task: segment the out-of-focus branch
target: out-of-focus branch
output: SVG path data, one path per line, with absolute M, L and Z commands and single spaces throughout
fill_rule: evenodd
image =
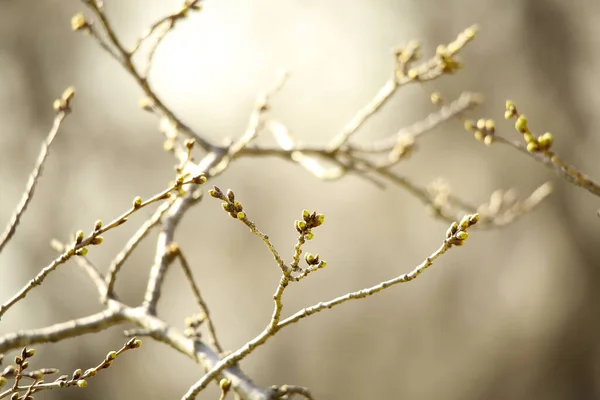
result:
M 33 197 L 37 183 L 41 175 L 44 164 L 47 158 L 49 149 L 57 135 L 60 127 L 63 121 L 71 111 L 71 101 L 75 93 L 73 88 L 68 88 L 63 94 L 61 99 L 55 101 L 55 105 L 56 114 L 52 127 L 42 145 L 42 147 L 30 176 L 25 190 L 18 205 L 17 206 L 0 239 L 0 254 L 4 247 L 10 240 L 16 231 L 18 225 L 22 216 Z
M 133 56 L 139 47 L 139 45 L 134 46 L 133 51 L 127 50 L 118 37 L 114 29 L 105 14 L 102 2 L 94 0 L 81 0 L 90 9 L 98 19 L 107 38 L 108 44 L 103 40 L 101 35 L 96 29 L 93 23 L 89 21 L 81 14 L 76 15 L 71 22 L 73 30 L 86 32 L 91 34 L 101 46 L 105 50 L 122 65 L 125 70 L 132 76 L 147 98 L 148 107 L 158 111 L 163 116 L 169 119 L 179 131 L 192 138 L 207 152 L 211 151 L 218 147 L 212 144 L 205 136 L 197 133 L 180 119 L 158 96 L 152 88 L 146 76 L 138 70 L 133 61 Z M 147 62 L 151 63 L 154 51 L 164 36 L 175 26 L 175 22 L 185 16 L 189 10 L 197 10 L 199 6 L 199 0 L 185 3 L 180 11 L 160 20 L 154 24 L 148 35 L 144 35 L 137 43 L 142 42 L 152 33 L 166 22 L 171 21 L 169 29 L 162 34 L 151 51 Z M 151 67 L 147 66 L 146 71 Z

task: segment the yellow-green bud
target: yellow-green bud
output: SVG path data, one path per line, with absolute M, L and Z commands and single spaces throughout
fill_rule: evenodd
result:
M 88 22 L 86 21 L 85 16 L 81 13 L 77 13 L 79 14 L 74 15 L 71 20 L 71 26 L 73 31 L 78 31 L 83 29 L 89 26 Z
M 226 392 L 230 389 L 231 385 L 231 381 L 225 378 L 224 378 L 219 381 L 219 385 L 222 391 Z
M 467 239 L 468 237 L 468 233 L 465 231 L 458 231 L 455 236 L 457 240 L 463 241 Z
M 114 360 L 117 356 L 117 355 L 116 351 L 111 351 L 107 354 L 106 359 L 107 360 Z
M 88 253 L 88 249 L 86 248 L 80 248 L 82 249 L 78 249 L 75 253 L 75 255 L 80 256 L 86 256 Z
M 520 115 L 515 123 L 515 128 L 518 132 L 523 133 L 529 132 L 528 131 L 527 122 L 527 118 L 523 115 Z
M 134 198 L 133 203 L 133 207 L 135 208 L 139 208 L 141 206 L 142 202 L 142 198 L 139 196 L 138 196 Z
M 539 145 L 535 142 L 529 142 L 527 145 L 527 151 L 531 153 L 539 151 Z
M 310 214 L 308 210 L 304 209 L 303 212 L 303 219 L 306 220 L 309 218 Z
M 237 218 L 241 220 L 245 219 L 246 218 L 246 214 L 243 212 L 241 211 L 237 213 Z
M 325 218 L 324 214 L 317 214 L 316 216 L 316 220 L 318 224 L 318 225 L 322 225 L 324 222 Z
M 82 379 L 78 380 L 76 384 L 77 384 L 77 386 L 81 388 L 85 388 L 87 385 L 87 381 L 85 379 Z
M 464 126 L 465 130 L 470 131 L 476 130 L 475 129 L 475 125 L 473 121 L 468 119 L 464 121 Z

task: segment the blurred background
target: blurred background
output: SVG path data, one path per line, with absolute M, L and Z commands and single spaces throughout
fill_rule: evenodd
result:
M 416 155 L 395 170 L 423 185 L 442 177 L 457 195 L 481 205 L 495 189 L 516 188 L 524 197 L 545 181 L 552 181 L 556 190 L 539 209 L 503 229 L 472 232 L 466 246 L 450 251 L 414 282 L 397 286 L 376 296 L 328 310 L 289 327 L 242 362 L 242 369 L 261 386 L 285 383 L 308 386 L 316 399 L 400 398 L 405 399 L 599 399 L 600 395 L 600 263 L 598 198 L 557 178 L 550 170 L 506 146 L 483 147 L 454 120 L 424 138 Z M 484 0 L 413 1 L 406 0 L 328 1 L 206 0 L 203 10 L 177 26 L 157 51 L 151 80 L 160 96 L 189 124 L 217 142 L 243 134 L 257 94 L 271 86 L 281 66 L 292 72 L 286 87 L 273 100 L 272 116 L 287 125 L 304 145 L 327 143 L 359 109 L 367 103 L 392 73 L 393 49 L 417 38 L 426 57 L 474 22 L 480 25 L 479 37 L 462 52 L 465 70 L 425 86 L 451 100 L 465 90 L 481 92 L 487 101 L 469 115 L 497 119 L 499 134 L 518 139 L 510 121 L 503 121 L 505 99 L 513 99 L 536 133 L 553 132 L 557 154 L 599 180 L 600 109 L 600 4 L 592 0 L 526 0 L 507 2 Z M 15 237 L 0 256 L 0 300 L 4 302 L 56 256 L 48 242 L 54 237 L 65 241 L 77 229 L 91 230 L 95 219 L 110 220 L 128 208 L 134 196 L 146 198 L 164 189 L 174 175 L 172 156 L 163 151 L 157 118 L 138 109 L 141 92 L 130 77 L 88 36 L 71 32 L 70 17 L 86 8 L 77 0 L 2 0 L 0 6 L 0 221 L 4 227 L 19 199 L 53 118 L 52 103 L 69 84 L 77 88 L 72 111 L 54 144 L 34 198 Z M 286 291 L 284 314 L 374 284 L 412 269 L 441 244 L 448 224 L 433 219 L 417 199 L 391 184 L 384 191 L 353 175 L 336 182 L 320 182 L 304 170 L 282 159 L 241 159 L 211 183 L 234 190 L 260 229 L 269 234 L 281 253 L 291 258 L 295 241 L 293 223 L 305 208 L 324 213 L 328 220 L 305 250 L 321 254 L 329 266 Z M 261 331 L 271 316 L 271 297 L 279 279 L 279 271 L 263 244 L 222 212 L 219 203 L 207 197 L 188 213 L 175 237 L 194 269 L 224 347 L 233 351 Z M 203 372 L 201 367 L 162 344 L 146 339 L 142 350 L 128 353 L 89 382 L 88 388 L 44 392 L 36 397 L 47 399 L 178 399 Z M 101 310 L 93 286 L 73 262 L 62 266 L 2 319 L 0 334 L 64 321 Z M 57 367 L 64 373 L 95 365 L 125 342 L 122 327 L 37 348 L 33 367 Z M 390 135 L 434 110 L 422 88 L 408 85 L 354 138 L 361 143 Z M 104 1 L 114 27 L 129 46 L 151 22 L 178 9 L 181 1 Z M 154 231 L 130 258 L 116 284 L 121 299 L 131 305 L 140 304 L 157 239 Z M 185 317 L 198 311 L 178 266 L 170 269 L 158 314 L 181 329 Z M 127 224 L 107 234 L 102 246 L 90 249 L 90 258 L 102 271 L 153 209 L 132 217 Z M 217 398 L 213 387 L 199 398 Z

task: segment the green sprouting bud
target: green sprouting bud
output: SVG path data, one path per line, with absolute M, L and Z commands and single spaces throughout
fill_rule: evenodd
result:
M 111 351 L 107 354 L 106 359 L 107 360 L 114 360 L 117 356 L 117 355 L 116 351 Z
M 221 205 L 224 211 L 225 210 L 227 212 L 232 212 L 233 210 L 233 208 L 231 204 L 227 203 L 222 203 Z
M 135 340 L 134 340 L 131 346 L 132 350 L 134 348 L 138 348 L 142 346 L 142 340 L 138 339 L 137 339 Z
M 307 226 L 305 221 L 296 220 L 295 223 L 295 228 L 299 233 L 303 232 L 306 228 Z
M 133 208 L 139 208 L 141 206 L 142 202 L 142 198 L 139 196 L 138 196 L 134 198 L 133 203 Z
M 179 174 L 181 175 L 178 175 L 175 182 L 175 186 L 177 187 L 183 185 L 183 184 L 185 181 L 185 176 L 183 174 Z
M 21 363 L 21 368 L 23 369 L 27 369 L 29 365 L 29 362 L 27 361 L 23 361 L 22 365 Z
M 82 379 L 78 380 L 76 384 L 77 384 L 77 386 L 81 388 L 85 388 L 87 385 L 87 381 L 85 379 Z
M 475 129 L 475 124 L 473 120 L 468 119 L 464 121 L 464 126 L 465 130 L 470 131 L 474 131 Z
M 225 392 L 229 391 L 229 390 L 231 386 L 231 381 L 228 379 L 224 378 L 219 381 L 219 385 L 222 391 Z
M 24 354 L 25 359 L 26 358 L 28 358 L 32 357 L 35 353 L 35 349 L 27 349 Z
M 514 102 L 510 100 L 507 100 L 505 104 L 506 110 L 509 111 L 514 110 L 515 108 Z
M 553 137 L 551 133 L 547 132 L 546 132 L 537 139 L 537 141 L 541 148 L 547 150 L 552 146 L 553 141 Z
M 484 130 L 486 125 L 486 120 L 482 118 L 481 118 L 477 121 L 476 125 L 477 129 L 482 130 Z
M 507 119 L 507 120 L 512 118 L 513 116 L 514 118 L 514 113 L 510 111 L 505 111 L 504 118 Z
M 4 376 L 0 376 L 0 388 L 6 385 L 7 381 L 7 380 Z
M 40 381 L 37 383 L 41 383 L 44 381 L 41 381 L 44 376 L 44 375 L 43 371 L 37 370 L 36 371 L 32 371 L 30 374 L 31 377 L 37 381 Z
M 73 372 L 72 379 L 74 380 L 79 379 L 79 376 L 80 378 L 82 374 L 82 370 L 81 369 L 77 369 Z
M 459 225 L 458 224 L 457 222 L 453 222 L 446 232 L 446 236 L 447 238 L 451 238 L 458 230 Z
M 469 218 L 470 226 L 474 225 L 478 222 L 480 218 L 480 214 L 476 213 L 469 216 Z
M 489 133 L 494 133 L 495 131 L 495 123 L 493 120 L 489 119 L 485 121 L 485 130 Z
M 102 236 L 97 236 L 92 239 L 90 243 L 92 245 L 98 245 L 102 243 L 104 239 Z
M 311 265 L 315 263 L 315 256 L 311 253 L 306 253 L 304 258 L 307 264 Z
M 228 189 L 227 192 L 227 197 L 231 203 L 235 201 L 235 196 L 234 192 L 230 189 Z
M 529 131 L 527 125 L 527 119 L 524 115 L 520 115 L 515 123 L 515 128 L 518 132 L 522 133 L 526 133 Z
M 308 232 L 306 235 L 306 239 L 308 240 L 312 240 L 314 238 L 314 234 L 312 232 Z
M 218 198 L 222 198 L 223 194 L 220 188 L 216 186 L 213 186 L 213 189 L 209 191 L 209 194 L 213 197 Z
M 522 135 L 527 143 L 537 143 L 537 141 L 534 137 L 530 132 L 527 132 Z
M 469 215 L 465 215 L 461 220 L 459 224 L 460 230 L 466 230 L 470 225 L 470 217 Z
M 241 202 L 240 202 L 236 200 L 233 204 L 235 209 L 240 211 L 243 210 L 243 206 L 242 206 Z
M 84 237 L 84 232 L 82 230 L 78 230 L 75 235 L 75 239 L 76 243 L 81 243 L 83 241 Z
M 474 133 L 474 135 L 475 139 L 479 141 L 483 141 L 487 135 L 481 131 L 480 130 L 476 130 Z
M 529 142 L 527 145 L 527 151 L 531 153 L 538 152 L 540 149 L 538 143 L 534 142 Z
M 246 214 L 242 211 L 241 211 L 237 213 L 237 218 L 240 220 L 242 220 L 246 218 Z
M 317 214 L 316 217 L 316 222 L 317 222 L 314 227 L 322 225 L 324 222 L 325 218 L 324 214 Z
M 207 179 L 205 175 L 199 175 L 193 178 L 193 183 L 198 184 L 205 184 L 207 181 Z
M 318 267 L 321 268 L 325 268 L 327 264 L 327 262 L 323 260 L 324 261 L 321 261 Z
M 303 219 L 305 222 L 308 218 L 309 220 L 310 215 L 309 211 L 305 209 L 303 211 Z
M 486 146 L 490 146 L 493 143 L 494 137 L 493 135 L 486 135 L 483 140 L 483 141 Z
M 468 237 L 468 233 L 465 231 L 460 231 L 455 234 L 456 239 L 463 241 L 467 239 Z
M 97 373 L 97 371 L 93 368 L 89 368 L 84 372 L 84 376 L 88 377 L 92 377 L 96 375 Z
M 88 249 L 84 247 L 84 248 L 79 249 L 75 251 L 75 255 L 80 256 L 86 256 L 88 253 Z
M 103 224 L 101 220 L 97 220 L 95 223 L 94 227 L 94 231 L 97 231 L 101 229 Z

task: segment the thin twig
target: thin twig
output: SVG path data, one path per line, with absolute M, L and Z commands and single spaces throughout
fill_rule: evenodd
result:
M 118 55 L 117 59 L 129 74 L 132 76 L 144 93 L 152 103 L 153 107 L 157 109 L 166 117 L 175 124 L 178 129 L 188 136 L 196 140 L 199 146 L 203 149 L 208 152 L 218 147 L 214 145 L 202 135 L 198 134 L 175 115 L 173 111 L 163 103 L 151 87 L 147 79 L 138 70 L 133 63 L 132 57 L 132 53 L 126 49 L 117 36 L 106 16 L 99 2 L 83 0 L 81 1 L 90 8 L 98 18 L 110 42 L 115 49 Z M 108 47 L 102 46 L 106 51 Z M 115 55 L 109 51 L 110 55 Z
M 410 272 L 374 286 L 350 293 L 327 302 L 321 302 L 311 307 L 306 308 L 289 317 L 282 321 L 278 320 L 282 309 L 281 298 L 289 280 L 283 274 L 274 296 L 275 304 L 272 317 L 268 325 L 260 334 L 236 351 L 224 358 L 199 380 L 191 386 L 182 399 L 187 400 L 193 399 L 214 379 L 218 376 L 221 371 L 229 366 L 236 364 L 277 333 L 280 329 L 308 316 L 324 310 L 332 308 L 347 301 L 370 296 L 397 284 L 414 280 L 438 258 L 453 246 L 453 239 L 457 237 L 456 231 L 446 238 L 442 245 L 419 265 Z M 473 225 L 477 220 L 472 216 L 466 216 L 473 218 Z
M 0 238 L 0 254 L 15 232 L 22 216 L 33 197 L 36 186 L 41 174 L 43 167 L 48 155 L 48 151 L 56 136 L 63 121 L 69 113 L 68 109 L 58 112 L 54 119 L 53 125 L 42 145 L 42 147 L 37 159 L 33 170 L 30 176 L 25 190 L 17 207 Z
M 106 278 L 106 289 L 102 296 L 105 303 L 108 298 L 114 297 L 114 286 L 116 282 L 116 277 L 122 266 L 126 261 L 137 246 L 147 235 L 150 231 L 160 220 L 164 214 L 176 199 L 173 197 L 159 207 L 149 219 L 144 222 L 136 232 L 128 241 L 123 249 L 117 255 L 110 264 Z
M 99 271 L 96 266 L 92 264 L 90 260 L 83 256 L 79 256 L 75 258 L 76 264 L 87 274 L 96 288 L 100 297 L 102 297 L 106 292 L 106 285 L 104 276 Z M 66 251 L 68 247 L 67 245 L 62 243 L 57 240 L 52 240 L 51 245 L 55 250 L 62 253 Z
M 34 288 L 42 284 L 45 278 L 59 266 L 67 261 L 72 257 L 78 255 L 86 255 L 81 251 L 87 246 L 102 243 L 99 239 L 100 235 L 125 223 L 130 215 L 139 210 L 155 202 L 167 199 L 171 197 L 171 192 L 175 190 L 179 190 L 185 185 L 193 183 L 194 188 L 197 184 L 206 182 L 206 178 L 200 175 L 187 180 L 179 178 L 167 189 L 145 201 L 136 198 L 131 209 L 128 210 L 105 226 L 97 223 L 92 233 L 86 239 L 81 231 L 81 237 L 76 238 L 72 246 L 65 251 L 51 263 L 43 269 L 18 292 L 4 304 L 0 305 L 0 318 L 15 304 L 24 298 Z
M 174 251 L 178 258 L 186 278 L 192 289 L 195 298 L 201 310 L 204 314 L 209 334 L 209 339 L 214 347 L 219 353 L 223 353 L 223 349 L 220 344 L 217 338 L 215 327 L 212 321 L 207 303 L 204 300 L 193 276 L 192 270 L 179 246 L 172 246 L 171 251 Z
M 282 89 L 288 77 L 287 71 L 283 70 L 279 74 L 273 87 L 264 93 L 258 96 L 246 130 L 242 136 L 228 148 L 228 155 L 233 158 L 241 150 L 254 140 L 260 131 L 264 128 L 266 121 L 266 113 L 268 112 L 270 105 L 270 98 Z

